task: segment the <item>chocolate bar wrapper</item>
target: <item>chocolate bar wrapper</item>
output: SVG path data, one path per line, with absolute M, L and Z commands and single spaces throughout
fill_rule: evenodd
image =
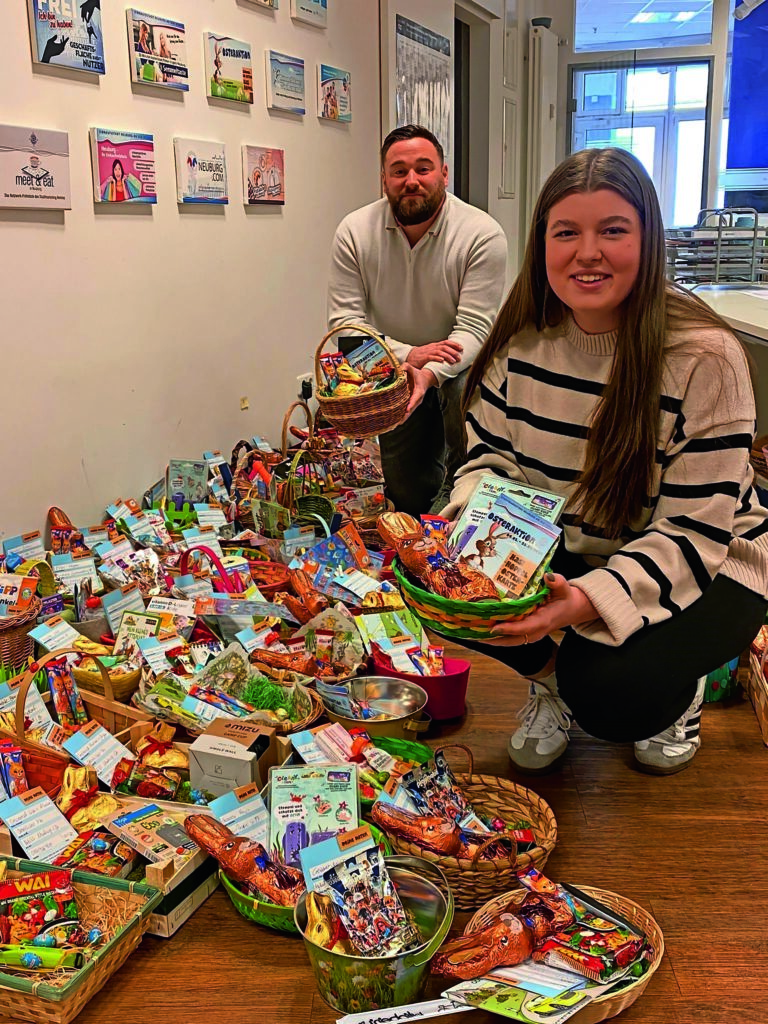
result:
M 22 752 L 20 748 L 14 745 L 11 741 L 0 743 L 0 764 L 2 771 L 4 788 L 10 797 L 18 796 L 28 791 L 29 787 L 23 763 Z
M 647 947 L 646 940 L 621 927 L 599 932 L 577 923 L 549 937 L 533 955 L 535 961 L 575 972 L 597 983 L 603 984 L 619 980 L 644 958 Z

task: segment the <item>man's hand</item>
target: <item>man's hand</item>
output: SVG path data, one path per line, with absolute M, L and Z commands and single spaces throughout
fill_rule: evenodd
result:
M 429 388 L 437 385 L 437 379 L 431 371 L 419 369 L 406 362 L 403 366 L 409 378 L 411 393 L 406 412 L 400 423 L 404 423 L 421 403 Z
M 443 340 L 412 348 L 407 357 L 406 362 L 418 369 L 422 369 L 427 362 L 439 362 L 454 365 L 460 361 L 463 353 L 463 347 L 460 343 L 448 340 Z
M 543 578 L 550 592 L 544 604 L 537 606 L 533 612 L 522 618 L 498 625 L 493 629 L 493 638 L 486 642 L 498 646 L 517 646 L 538 641 L 556 631 L 566 627 L 596 620 L 600 617 L 593 604 L 582 590 L 570 584 L 562 575 L 548 574 Z

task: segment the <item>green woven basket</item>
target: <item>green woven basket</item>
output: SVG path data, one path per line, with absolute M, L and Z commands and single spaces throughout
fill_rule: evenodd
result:
M 228 877 L 223 870 L 219 870 L 219 876 L 224 888 L 237 911 L 247 920 L 287 934 L 299 935 L 294 919 L 294 908 L 279 906 L 265 900 L 259 900 L 242 892 Z M 372 824 L 368 826 L 387 857 L 393 853 L 392 848 L 386 836 Z
M 492 636 L 492 630 L 498 625 L 516 618 L 522 618 L 529 614 L 542 602 L 549 592 L 548 588 L 542 587 L 534 594 L 524 598 L 475 601 L 458 601 L 439 596 L 414 585 L 405 575 L 395 558 L 392 568 L 399 585 L 405 603 L 428 629 L 448 638 L 459 640 L 465 639 L 478 640 L 487 639 Z

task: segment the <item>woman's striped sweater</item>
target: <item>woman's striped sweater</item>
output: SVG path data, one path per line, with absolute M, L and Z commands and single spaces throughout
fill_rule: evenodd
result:
M 768 592 L 768 510 L 762 507 L 753 488 L 749 454 L 755 427 L 755 407 L 746 361 L 738 341 L 726 332 L 706 328 L 676 334 L 663 377 L 653 491 L 640 518 L 616 540 L 606 539 L 600 529 L 566 512 L 561 520 L 566 548 L 596 567 L 572 582 L 587 594 L 602 618 L 575 628 L 597 642 L 618 645 L 643 626 L 659 623 L 691 605 L 719 572 L 763 596 Z M 518 334 L 490 365 L 467 413 L 468 457 L 443 514 L 451 519 L 470 496 L 481 475 L 488 471 L 569 496 L 584 462 L 590 422 L 610 371 L 617 333 L 588 335 L 569 316 L 561 325 L 538 332 L 532 327 Z

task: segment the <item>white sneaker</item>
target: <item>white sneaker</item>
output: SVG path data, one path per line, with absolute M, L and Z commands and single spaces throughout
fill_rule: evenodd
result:
M 641 770 L 653 774 L 673 774 L 686 768 L 693 758 L 700 745 L 700 720 L 706 681 L 706 676 L 699 678 L 694 699 L 691 705 L 674 724 L 654 737 L 634 743 L 635 759 Z
M 529 774 L 542 774 L 554 769 L 565 752 L 568 742 L 568 730 L 571 726 L 570 711 L 558 695 L 541 682 L 531 680 L 529 699 L 516 715 L 521 725 L 509 740 L 508 751 L 510 758 L 521 772 Z

